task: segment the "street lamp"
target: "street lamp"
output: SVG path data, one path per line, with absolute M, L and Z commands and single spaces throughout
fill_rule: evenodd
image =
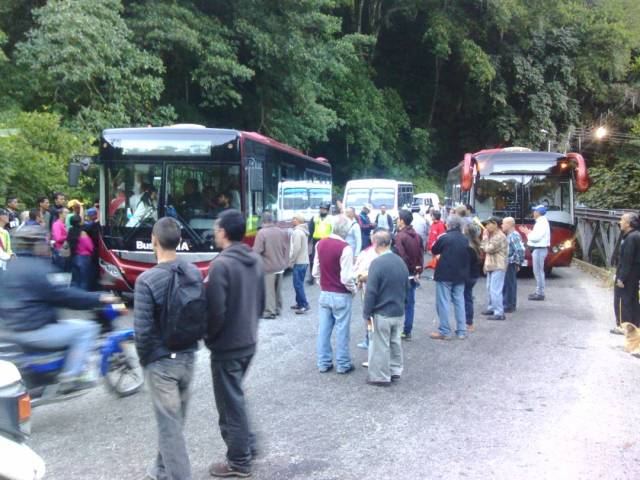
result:
M 540 132 L 547 136 L 547 146 L 548 150 L 546 151 L 550 152 L 551 150 L 551 140 L 549 136 L 549 131 L 545 129 L 540 129 Z
M 597 140 L 601 140 L 605 137 L 607 136 L 608 132 L 606 128 L 607 127 L 601 126 L 595 130 L 594 135 Z

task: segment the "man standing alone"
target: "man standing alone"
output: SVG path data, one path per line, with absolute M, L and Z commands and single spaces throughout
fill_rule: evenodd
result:
M 636 213 L 624 213 L 621 218 L 619 223 L 622 234 L 622 238 L 620 246 L 620 254 L 615 278 L 614 293 L 614 308 L 617 326 L 610 331 L 615 334 L 624 334 L 624 331 L 620 328 L 620 324 L 626 322 L 633 323 L 636 327 L 640 326 L 640 308 L 638 296 L 638 290 L 640 275 L 640 219 Z
M 191 480 L 191 470 L 183 430 L 194 367 L 194 353 L 197 349 L 197 339 L 179 348 L 171 348 L 166 341 L 167 332 L 163 330 L 162 311 L 166 312 L 170 306 L 165 302 L 172 301 L 169 290 L 174 280 L 174 271 L 179 271 L 200 293 L 203 305 L 202 279 L 199 270 L 192 264 L 176 259 L 176 249 L 181 240 L 181 227 L 174 219 L 166 217 L 157 221 L 152 230 L 152 244 L 159 264 L 142 274 L 136 279 L 134 305 L 134 324 L 136 348 L 145 373 L 154 408 L 158 430 L 158 454 L 152 465 L 147 470 L 147 477 L 154 479 Z
M 533 217 L 535 221 L 534 229 L 522 228 L 522 231 L 528 236 L 527 243 L 531 251 L 533 272 L 536 280 L 536 291 L 528 296 L 529 300 L 540 301 L 545 300 L 545 276 L 544 265 L 550 243 L 550 226 L 546 216 L 546 207 L 543 205 L 539 205 L 533 208 Z
M 421 239 L 411 225 L 413 218 L 412 214 L 407 210 L 400 210 L 398 220 L 398 232 L 396 236 L 394 244 L 399 256 L 404 262 L 408 270 L 409 274 L 413 277 L 410 281 L 410 286 L 406 296 L 404 326 L 402 334 L 402 338 L 406 340 L 410 340 L 413 326 L 415 306 L 415 293 L 424 262 L 422 243 Z
M 354 368 L 351 359 L 349 347 L 350 339 L 350 323 L 352 304 L 352 296 L 356 289 L 353 274 L 353 254 L 351 248 L 344 239 L 352 223 L 345 215 L 341 215 L 336 218 L 332 233 L 317 244 L 313 267 L 313 276 L 319 280 L 321 289 L 319 300 L 319 327 L 317 342 L 317 367 L 321 373 L 329 372 L 333 368 L 332 359 L 331 336 L 335 325 L 336 331 L 336 353 L 337 373 L 344 374 L 351 372 Z
M 214 226 L 215 243 L 222 251 L 211 263 L 206 281 L 206 293 L 208 308 L 208 332 L 205 342 L 211 353 L 211 367 L 215 400 L 218 413 L 220 430 L 227 447 L 226 461 L 209 466 L 209 473 L 216 477 L 249 477 L 251 473 L 251 461 L 255 451 L 255 437 L 250 431 L 242 383 L 256 350 L 258 321 L 265 303 L 265 286 L 260 258 L 242 242 L 246 229 L 245 217 L 238 210 L 230 209 L 221 213 Z
M 487 307 L 483 313 L 488 316 L 488 320 L 505 320 L 503 300 L 503 291 L 505 274 L 507 267 L 507 261 L 508 245 L 506 237 L 499 226 L 499 219 L 492 217 L 487 220 L 482 242 L 481 247 L 486 254 L 484 265 L 484 271 L 487 275 L 486 279 L 487 295 Z
M 304 289 L 304 281 L 309 262 L 308 247 L 308 230 L 304 216 L 301 214 L 296 214 L 293 219 L 292 223 L 294 227 L 291 235 L 290 244 L 290 249 L 289 264 L 292 269 L 292 276 L 296 302 L 292 307 L 296 314 L 304 314 L 309 310 L 309 306 Z
M 391 237 L 389 231 L 381 231 L 373 236 L 374 247 L 379 257 L 373 261 L 369 270 L 363 308 L 363 316 L 368 323 L 371 334 L 368 356 L 368 378 L 367 383 L 378 386 L 389 386 L 392 380 L 399 380 L 403 370 L 403 362 L 401 340 L 400 334 L 402 326 L 406 294 L 409 287 L 408 280 L 409 271 L 401 258 L 390 251 Z
M 258 232 L 256 236 L 253 248 L 254 252 L 261 256 L 265 277 L 266 302 L 263 317 L 267 319 L 273 319 L 281 313 L 282 305 L 282 281 L 283 273 L 288 264 L 288 240 L 285 232 L 273 223 L 273 217 L 270 211 L 262 213 L 262 227 Z

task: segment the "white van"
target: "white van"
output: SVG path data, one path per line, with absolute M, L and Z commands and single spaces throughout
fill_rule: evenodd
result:
M 420 208 L 419 213 L 424 216 L 428 211 L 430 207 L 435 207 L 433 208 L 439 209 L 440 202 L 439 197 L 436 193 L 419 193 L 413 195 L 413 206 L 419 206 Z
M 370 216 L 371 221 L 374 221 L 382 205 L 386 205 L 387 211 L 395 221 L 398 216 L 398 211 L 403 208 L 410 208 L 413 198 L 413 184 L 410 182 L 405 182 L 386 179 L 361 179 L 348 181 L 345 187 L 343 206 L 348 207 L 352 207 L 356 209 L 356 215 L 364 205 L 369 204 L 373 207 Z
M 277 221 L 291 221 L 296 213 L 302 213 L 308 219 L 312 218 L 317 212 L 321 203 L 331 203 L 332 195 L 332 184 L 327 182 L 307 181 L 283 181 L 278 184 L 278 196 Z

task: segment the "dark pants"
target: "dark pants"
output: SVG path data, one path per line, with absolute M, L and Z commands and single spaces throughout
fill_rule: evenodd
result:
M 639 272 L 632 270 L 624 283 L 624 288 L 614 286 L 614 308 L 616 319 L 616 323 L 619 327 L 620 323 L 629 322 L 640 327 L 640 322 L 639 285 Z
M 405 315 L 404 322 L 403 333 L 407 334 L 411 334 L 414 320 L 415 306 L 415 294 L 417 286 L 417 282 L 413 278 L 410 282 L 410 287 L 407 293 L 405 303 Z
M 466 323 L 468 325 L 473 325 L 474 311 L 473 293 L 473 289 L 477 281 L 477 278 L 467 280 L 465 283 L 464 292 L 465 313 Z
M 63 272 L 70 272 L 70 263 L 68 257 L 62 257 L 57 250 L 54 249 L 52 253 L 52 261 L 55 266 Z
M 361 251 L 363 251 L 371 245 L 371 240 L 370 236 L 371 232 L 371 229 L 362 229 L 361 233 L 361 237 L 362 243 Z
M 158 430 L 158 453 L 156 459 L 149 469 L 149 473 L 158 480 L 191 480 L 191 470 L 183 430 L 190 393 L 190 385 L 193 377 L 194 361 L 194 352 L 175 354 L 176 358 L 165 357 L 151 363 L 145 367 L 147 382 L 154 408 Z
M 503 287 L 503 305 L 505 309 L 515 310 L 517 305 L 517 265 L 514 263 L 510 263 L 507 268 Z
M 71 264 L 72 282 L 72 286 L 86 290 L 90 290 L 94 275 L 93 270 L 93 259 L 91 256 L 77 255 L 72 258 Z
M 318 239 L 313 239 L 312 242 L 312 247 L 309 252 L 309 261 L 310 259 L 309 268 L 309 282 L 313 283 L 313 277 L 312 273 L 314 261 L 315 256 L 316 246 L 319 241 Z
M 219 424 L 221 435 L 227 447 L 227 461 L 230 466 L 242 472 L 250 472 L 251 468 L 252 451 L 255 447 L 255 437 L 250 431 L 242 383 L 244 377 L 251 362 L 253 354 L 239 359 L 217 360 L 211 359 L 211 367 L 215 400 L 219 418 Z
M 304 308 L 308 308 L 309 306 L 305 293 L 304 286 L 304 281 L 306 273 L 308 266 L 307 264 L 294 264 L 292 271 L 293 286 L 295 291 L 295 300 L 298 307 Z

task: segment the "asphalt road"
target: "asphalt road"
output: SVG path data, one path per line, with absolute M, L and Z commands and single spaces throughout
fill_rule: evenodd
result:
M 263 453 L 255 463 L 254 478 L 268 479 L 640 479 L 640 419 L 636 407 L 640 394 L 640 361 L 622 352 L 622 337 L 608 334 L 612 322 L 611 291 L 575 268 L 556 270 L 548 283 L 547 302 L 526 301 L 534 280 L 519 280 L 519 309 L 502 323 L 478 319 L 476 332 L 463 341 L 440 342 L 428 339 L 435 322 L 434 282 L 424 281 L 418 290 L 414 339 L 405 345 L 405 373 L 401 381 L 387 389 L 365 385 L 366 370 L 360 367 L 366 352 L 355 348 L 363 333 L 360 300 L 355 300 L 352 321 L 352 353 L 358 368 L 351 375 L 319 374 L 315 367 L 316 314 L 297 316 L 286 311 L 284 317 L 261 323 L 259 350 L 246 382 L 246 391 Z M 31 445 L 46 461 L 49 479 L 141 479 L 156 450 L 155 423 L 147 391 L 125 399 L 115 399 L 102 387 L 69 402 L 35 409 Z M 206 350 L 199 351 L 193 398 L 185 431 L 195 479 L 208 478 L 207 467 L 212 460 L 222 460 L 225 449 L 218 430 Z M 286 276 L 285 305 L 292 304 L 291 278 Z M 484 301 L 484 280 L 476 286 L 477 305 Z M 316 285 L 307 290 L 314 304 L 319 290 Z

